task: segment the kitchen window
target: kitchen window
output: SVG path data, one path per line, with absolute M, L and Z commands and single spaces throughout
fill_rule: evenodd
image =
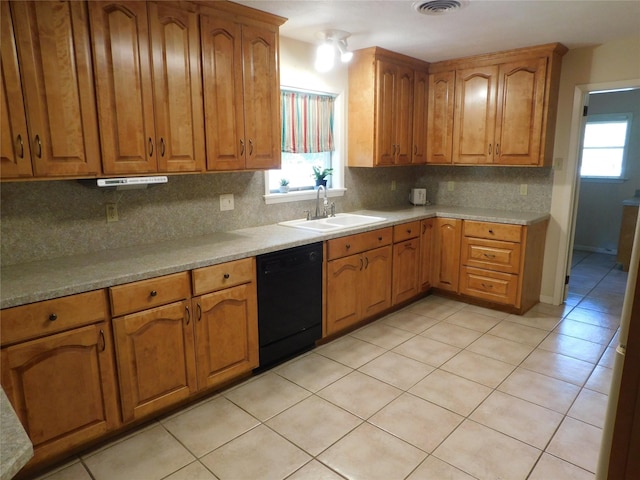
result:
M 281 95 L 282 142 L 281 169 L 269 170 L 265 175 L 265 199 L 267 203 L 274 203 L 314 198 L 316 183 L 312 174 L 314 165 L 321 170 L 333 168 L 333 174 L 327 177 L 327 186 L 330 196 L 341 195 L 344 191 L 340 186 L 342 176 L 340 156 L 336 149 L 336 137 L 334 133 L 336 115 L 335 108 L 337 102 L 335 95 L 285 89 L 283 87 Z M 281 179 L 288 180 L 289 193 L 280 193 Z
M 623 180 L 625 172 L 626 149 L 628 141 L 628 134 L 632 118 L 632 113 L 622 114 L 602 114 L 589 116 L 585 129 L 582 152 L 581 177 L 586 179 L 601 180 Z

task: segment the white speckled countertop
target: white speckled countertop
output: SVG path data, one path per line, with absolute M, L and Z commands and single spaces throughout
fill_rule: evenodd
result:
M 138 246 L 22 264 L 3 266 L 0 273 L 0 308 L 6 308 L 150 278 L 220 263 L 356 233 L 373 230 L 414 220 L 438 216 L 452 218 L 524 225 L 532 224 L 550 218 L 546 213 L 508 211 L 440 206 L 418 206 L 391 210 L 364 210 L 352 213 L 380 216 L 386 218 L 385 222 L 328 233 L 319 233 L 278 225 L 269 225 L 147 245 Z
M 1 425 L 0 434 L 0 480 L 10 479 L 33 457 L 33 447 L 23 427 L 15 413 L 3 389 L 0 386 L 0 421 Z

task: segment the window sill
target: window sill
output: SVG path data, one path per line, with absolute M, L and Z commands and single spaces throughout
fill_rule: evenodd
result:
M 623 178 L 619 177 L 615 178 L 611 177 L 581 177 L 581 182 L 594 183 L 623 183 L 629 180 L 628 178 Z
M 305 190 L 303 191 L 295 191 L 287 193 L 272 193 L 264 195 L 265 204 L 272 204 L 292 202 L 307 200 L 315 200 L 317 197 L 317 190 Z M 327 190 L 327 197 L 339 197 L 343 196 L 347 189 L 343 188 L 332 188 Z M 321 193 L 322 199 L 325 195 Z

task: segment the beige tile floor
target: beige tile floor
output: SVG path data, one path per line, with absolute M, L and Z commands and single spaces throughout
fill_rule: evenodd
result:
M 117 441 L 83 455 L 42 477 L 50 480 L 165 479 L 169 480 L 254 479 L 385 479 L 594 479 L 614 355 L 615 337 L 627 277 L 615 267 L 611 256 L 576 254 L 568 304 L 561 307 L 539 305 L 522 317 L 476 307 L 432 295 L 354 332 L 170 416 L 159 419 Z

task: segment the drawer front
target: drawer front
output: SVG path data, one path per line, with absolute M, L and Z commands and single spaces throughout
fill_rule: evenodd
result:
M 1 344 L 5 345 L 25 340 L 44 336 L 63 331 L 80 326 L 94 323 L 105 320 L 108 316 L 106 293 L 105 289 L 89 292 L 6 309 L 0 312 Z
M 520 257 L 521 247 L 519 243 L 505 242 L 481 239 L 475 238 L 463 237 L 462 244 L 462 263 L 463 265 L 503 272 L 508 273 L 518 274 L 520 269 Z
M 393 233 L 393 227 L 386 228 L 330 240 L 327 242 L 328 248 L 328 260 L 331 260 L 358 253 L 382 246 L 391 244 Z
M 252 257 L 239 260 L 197 269 L 193 270 L 192 274 L 194 295 L 199 295 L 251 282 L 255 280 L 255 258 Z
M 114 317 L 159 306 L 190 297 L 190 276 L 188 271 L 123 285 L 109 288 L 110 292 L 112 314 Z
M 393 226 L 393 239 L 394 243 L 401 242 L 410 239 L 418 237 L 420 234 L 420 221 L 416 221 L 399 225 Z
M 495 272 L 463 266 L 461 269 L 460 288 L 460 293 L 466 295 L 497 303 L 512 305 L 516 306 L 518 276 L 510 274 Z
M 521 243 L 521 238 L 522 226 L 518 225 L 495 223 L 471 221 L 464 221 L 463 230 L 463 235 L 469 237 L 474 237 L 495 240 L 507 241 Z

